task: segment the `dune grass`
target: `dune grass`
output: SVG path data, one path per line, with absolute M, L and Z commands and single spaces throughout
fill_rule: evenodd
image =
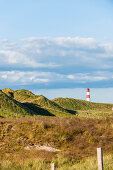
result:
M 72 113 L 58 105 L 58 104 L 48 99 L 42 95 L 36 95 L 31 92 L 28 90 L 23 90 L 25 89 L 20 90 L 16 90 L 14 91 L 9 88 L 5 88 L 7 89 L 3 89 L 2 91 L 17 101 L 21 103 L 37 114 L 34 115 L 36 116 L 40 115 L 45 116 L 62 116 L 60 117 L 71 116 L 72 114 Z
M 76 116 L 79 117 L 94 118 L 110 117 L 113 117 L 113 112 L 112 110 L 113 104 L 109 104 L 99 103 L 90 102 L 82 100 L 69 98 L 58 98 L 51 100 L 53 101 L 65 109 L 69 110 L 76 111 Z
M 31 92 L 28 90 L 23 90 L 25 89 L 20 90 L 16 90 L 14 91 L 8 88 L 9 89 L 3 89 L 0 93 L 2 93 L 0 100 L 1 103 L 0 114 L 1 117 L 23 117 L 28 116 L 32 117 L 32 116 L 36 117 L 43 116 L 64 117 L 77 117 L 96 118 L 109 117 L 113 117 L 113 112 L 112 110 L 113 104 L 109 104 L 97 103 L 89 102 L 82 100 L 75 99 L 69 98 L 58 98 L 51 100 L 50 100 L 45 97 L 41 95 L 36 95 Z
M 8 160 L 4 161 L 0 161 L 0 169 L 3 170 L 35 170 L 50 170 L 50 168 L 51 162 L 55 163 L 56 169 L 57 170 L 68 170 L 66 169 L 73 170 L 98 170 L 97 162 L 97 158 L 96 156 L 90 157 L 77 161 L 71 161 L 61 155 L 59 155 L 55 160 L 55 158 L 50 161 L 51 160 L 37 159 L 31 160 L 29 159 L 24 162 L 24 161 L 17 162 L 13 161 L 13 162 Z M 104 170 L 113 170 L 113 154 L 108 154 L 103 157 L 104 166 Z
M 77 110 L 76 112 L 76 116 L 78 117 L 89 118 L 98 118 L 99 119 L 100 118 L 113 117 L 113 111 L 111 110 L 112 111 L 104 110 L 83 110 L 85 111 L 81 110 Z
M 69 98 L 58 98 L 51 100 L 53 101 L 59 105 L 66 109 L 73 110 L 104 110 L 111 111 L 113 106 L 113 104 L 109 104 L 99 103 L 89 102 L 84 100 Z
M 0 116 L 3 117 L 14 117 L 12 118 L 22 117 L 29 116 L 34 114 L 34 112 L 25 106 L 21 103 L 15 100 L 4 93 L 5 92 L 0 91 Z

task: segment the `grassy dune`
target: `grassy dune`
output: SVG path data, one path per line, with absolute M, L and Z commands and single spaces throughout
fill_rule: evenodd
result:
M 21 103 L 15 100 L 4 93 L 5 92 L 0 91 L 0 117 L 14 117 L 14 118 L 18 117 L 22 117 L 29 116 L 34 114 L 34 112 L 25 106 Z
M 112 110 L 113 104 L 109 104 L 97 103 L 89 102 L 82 100 L 75 99 L 69 98 L 58 98 L 51 100 L 50 100 L 45 97 L 41 95 L 36 95 L 31 92 L 27 90 L 21 89 L 23 90 L 16 90 L 14 91 L 8 88 L 9 89 L 3 89 L 2 92 L 9 96 L 10 100 L 14 101 L 18 103 L 20 107 L 26 109 L 30 114 L 27 115 L 32 116 L 34 115 L 35 117 L 40 116 L 45 116 L 64 117 L 75 117 L 73 116 L 79 117 L 94 118 L 109 117 L 113 117 L 113 112 Z M 11 110 L 7 112 L 5 107 L 2 107 L 1 114 L 1 116 L 6 117 L 16 117 L 20 114 L 17 115 L 16 111 L 13 115 Z M 25 113 L 24 115 L 22 111 L 20 115 L 21 117 L 28 114 Z M 13 104 L 10 104 L 10 108 L 11 106 L 14 111 L 15 109 L 14 107 L 13 109 Z M 5 100 L 1 98 L 1 101 L 2 99 L 4 104 L 7 101 Z M 6 114 L 3 113 L 5 112 Z
M 51 113 L 55 114 L 57 116 L 70 116 L 70 113 L 65 109 L 60 106 L 54 102 L 41 95 L 39 97 L 38 95 L 36 99 L 32 101 L 32 103 L 42 108 L 46 109 Z
M 53 101 L 59 105 L 60 106 L 64 108 L 64 109 L 76 111 L 76 115 L 79 117 L 94 118 L 110 117 L 113 117 L 113 112 L 112 110 L 113 104 L 109 104 L 99 103 L 89 102 L 82 100 L 70 98 L 58 98 L 51 100 Z
M 113 106 L 113 104 L 109 104 L 99 103 L 89 102 L 82 100 L 70 98 L 58 98 L 51 100 L 53 101 L 59 105 L 66 109 L 73 110 L 105 110 L 110 111 Z
M 13 98 L 19 102 L 23 103 L 25 106 L 34 111 L 38 113 L 36 114 L 39 115 L 45 116 L 43 115 L 50 116 L 61 116 L 59 117 L 66 116 L 71 116 L 75 114 L 75 112 L 69 111 L 63 108 L 53 101 L 52 101 L 48 99 L 42 95 L 36 95 L 31 92 L 27 90 L 21 89 L 23 90 L 16 90 L 14 91 L 8 88 L 7 90 L 7 88 L 5 89 L 1 90 L 9 96 Z

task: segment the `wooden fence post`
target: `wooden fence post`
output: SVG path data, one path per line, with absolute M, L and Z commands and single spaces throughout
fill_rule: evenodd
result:
M 103 149 L 101 148 L 97 148 L 97 154 L 98 166 L 98 170 L 103 170 Z
M 53 163 L 51 163 L 51 170 L 55 170 L 55 164 Z

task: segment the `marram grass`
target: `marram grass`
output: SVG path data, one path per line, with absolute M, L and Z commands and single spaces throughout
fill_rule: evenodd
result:
M 84 100 L 75 99 L 71 98 L 58 98 L 51 100 L 50 100 L 45 97 L 41 95 L 36 95 L 31 92 L 27 90 L 21 89 L 23 90 L 15 90 L 15 91 L 8 88 L 1 90 L 0 93 L 0 116 L 3 117 L 10 117 L 14 118 L 21 117 L 30 117 L 34 116 L 35 117 L 44 116 L 63 117 L 77 117 L 96 118 L 109 117 L 113 117 L 113 112 L 112 110 L 113 104 L 106 104 L 100 103 L 88 102 Z
M 73 162 L 65 158 L 60 155 L 57 159 L 53 159 L 52 162 L 54 162 L 56 166 L 56 170 L 98 170 L 97 164 L 97 160 L 96 156 L 94 157 L 84 158 L 84 160 L 80 160 L 79 162 Z M 46 160 L 40 159 L 37 159 L 33 160 L 26 160 L 25 162 L 21 162 L 23 161 L 16 163 L 18 162 L 12 162 L 7 160 L 5 161 L 0 162 L 0 169 L 3 170 L 50 170 L 50 166 L 51 162 Z M 107 155 L 105 155 L 103 160 L 104 164 L 104 170 L 113 170 L 113 155 L 111 154 Z

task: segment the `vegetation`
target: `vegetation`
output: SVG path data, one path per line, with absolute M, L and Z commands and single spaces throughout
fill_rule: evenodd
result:
M 46 109 L 51 113 L 55 114 L 56 116 L 60 116 L 58 115 L 63 116 L 69 116 L 70 114 L 70 112 L 60 106 L 54 102 L 41 95 L 39 97 L 38 95 L 36 99 L 32 101 L 32 103 L 42 108 Z
M 113 117 L 113 112 L 112 110 L 113 104 L 109 104 L 97 103 L 89 102 L 82 100 L 75 99 L 69 98 L 58 98 L 51 100 L 50 100 L 45 97 L 41 95 L 36 95 L 31 92 L 27 90 L 21 89 L 23 90 L 16 90 L 14 91 L 8 88 L 4 89 L 1 91 L 10 97 L 10 101 L 12 98 L 14 101 L 18 101 L 18 104 L 23 107 L 26 108 L 29 116 L 48 116 L 67 117 L 75 117 L 73 116 L 80 117 L 94 118 L 107 117 Z M 18 117 L 17 113 L 15 116 L 10 112 L 10 114 L 7 114 L 9 111 L 4 115 L 4 112 L 5 108 L 2 108 L 1 115 L 1 116 L 5 117 Z M 21 113 L 19 116 L 20 118 L 28 114 L 23 115 L 22 112 Z
M 9 89 L 4 89 L 0 92 L 2 93 L 1 98 L 2 106 L 0 114 L 0 116 L 5 117 L 17 117 L 34 116 L 41 116 L 39 115 L 46 116 L 71 116 L 71 113 L 66 110 L 57 104 L 51 101 L 43 96 L 39 95 L 35 95 L 31 92 L 27 90 L 18 90 L 14 91 L 8 88 Z M 16 103 L 18 106 L 18 108 L 15 108 L 14 104 L 12 103 Z M 24 110 L 24 111 L 22 110 L 23 108 Z M 6 106 L 8 105 L 9 107 Z M 5 95 L 5 99 L 4 97 Z M 6 99 L 7 97 L 7 101 Z
M 99 103 L 89 102 L 82 100 L 70 98 L 58 98 L 51 100 L 53 101 L 63 108 L 72 111 L 70 110 L 75 111 L 76 111 L 76 116 L 80 117 L 93 118 L 108 117 L 113 117 L 113 112 L 112 110 L 113 104 L 109 104 Z
M 53 162 L 56 164 L 56 169 L 61 170 L 68 170 L 66 169 L 75 170 L 97 170 L 96 149 L 98 147 L 102 147 L 104 151 L 104 170 L 112 170 L 113 148 L 113 112 L 112 110 L 113 104 L 105 104 L 89 102 L 70 98 L 58 98 L 50 100 L 45 97 L 41 95 L 36 95 L 29 91 L 23 89 L 14 91 L 8 88 L 0 91 L 0 154 L 0 169 L 7 170 L 11 169 L 12 170 L 26 169 L 29 170 L 50 170 L 50 163 Z M 38 146 L 51 147 L 60 151 L 44 150 L 40 150 Z
M 41 95 L 35 95 L 31 92 L 27 90 L 21 89 L 23 90 L 16 90 L 14 91 L 8 88 L 9 89 L 5 88 L 7 89 L 3 89 L 2 91 L 7 94 L 7 95 L 11 97 L 12 95 L 12 98 L 21 103 L 25 106 L 27 107 L 34 112 L 36 116 L 40 115 L 45 116 L 60 116 L 60 117 L 64 116 L 68 116 L 68 117 L 73 115 L 75 114 L 75 110 L 74 112 L 70 111 L 67 110 L 63 108 L 54 102 Z
M 17 119 L 0 119 L 0 150 L 1 148 L 0 156 L 0 169 L 26 169 L 41 170 L 45 169 L 50 170 L 50 163 L 53 162 L 56 164 L 58 170 L 64 170 L 68 169 L 73 170 L 97 169 L 96 154 L 96 147 L 102 147 L 104 151 L 104 164 L 105 170 L 112 170 L 113 150 L 113 118 L 97 119 L 93 119 L 71 118 L 53 118 L 51 117 L 47 119 L 46 118 L 30 119 L 32 118 Z M 56 148 L 60 150 L 59 152 L 55 152 L 43 150 L 39 150 L 34 146 L 38 145 L 45 146 L 50 146 Z M 24 149 L 28 146 L 28 150 Z
M 90 157 L 83 160 L 72 162 L 74 161 L 69 161 L 67 158 L 60 156 L 56 159 L 52 159 L 52 163 L 53 161 L 56 165 L 56 170 L 68 170 L 66 169 L 73 170 L 97 170 L 97 158 L 95 157 Z M 24 162 L 22 161 L 19 162 L 5 161 L 0 162 L 0 169 L 5 170 L 37 170 L 50 170 L 50 166 L 51 162 L 48 160 L 39 159 L 29 160 L 29 159 Z M 113 155 L 111 154 L 104 156 L 104 162 L 105 162 L 104 166 L 104 170 L 113 170 Z
M 25 106 L 21 103 L 15 100 L 7 95 L 1 91 L 0 92 L 0 117 L 15 117 L 13 118 L 18 117 L 22 117 L 29 116 L 35 114 L 34 112 Z
M 113 105 L 113 104 L 96 103 L 92 102 L 88 102 L 83 100 L 70 98 L 57 98 L 52 100 L 54 101 L 54 102 L 66 109 L 73 110 L 105 110 L 110 111 L 112 109 Z

